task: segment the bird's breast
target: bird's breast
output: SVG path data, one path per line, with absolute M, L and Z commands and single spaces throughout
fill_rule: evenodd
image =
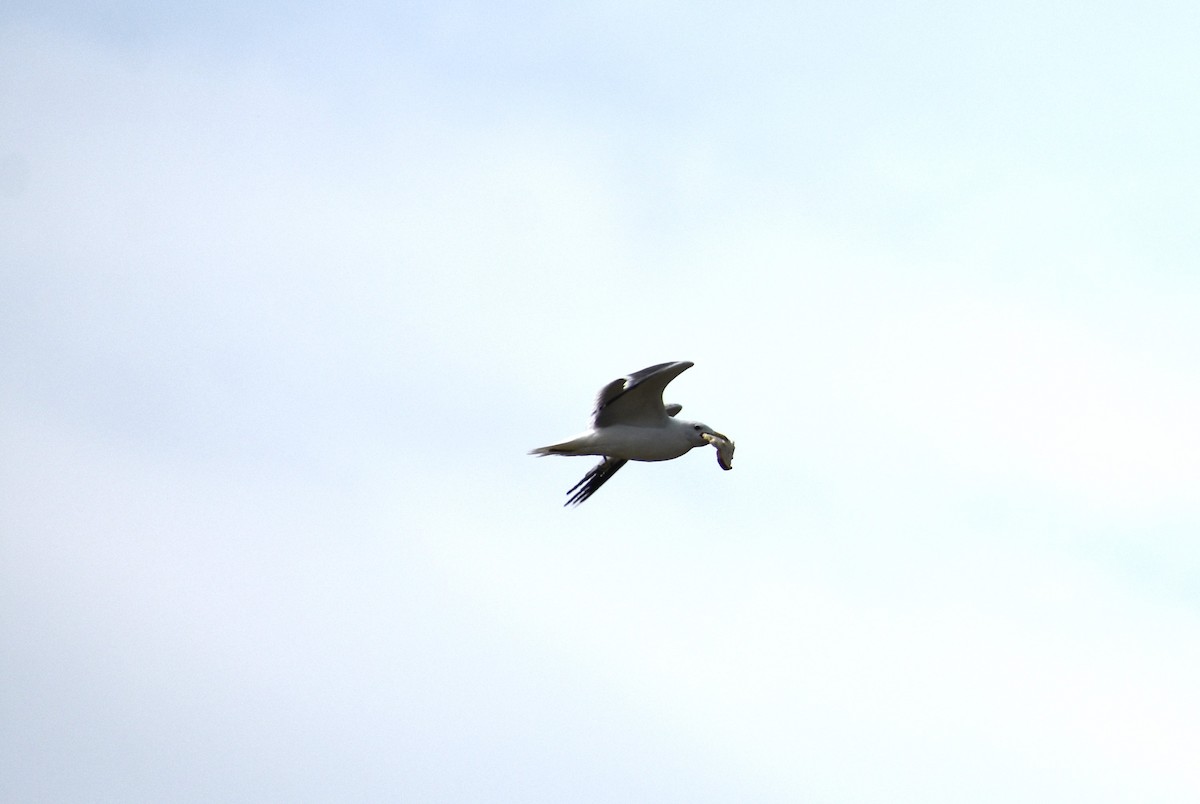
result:
M 596 432 L 597 440 L 602 441 L 605 454 L 629 460 L 646 461 L 657 461 L 670 460 L 681 456 L 690 450 L 692 446 L 685 432 L 673 427 L 643 427 L 624 425 L 614 425 Z

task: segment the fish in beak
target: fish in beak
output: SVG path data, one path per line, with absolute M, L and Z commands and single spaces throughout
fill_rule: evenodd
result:
M 728 470 L 732 469 L 732 460 L 735 448 L 735 443 L 726 436 L 718 433 L 713 434 L 704 434 L 703 439 L 716 448 L 718 463 L 723 470 Z

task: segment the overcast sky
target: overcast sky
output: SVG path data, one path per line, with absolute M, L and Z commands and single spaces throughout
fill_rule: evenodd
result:
M 822 3 L 438 2 L 333 4 L 17 3 L 0 10 L 0 799 L 15 802 L 792 802 L 888 804 L 1200 801 L 1200 94 L 1200 7 L 1191 2 Z M 664 464 L 631 464 L 579 509 L 560 506 L 592 459 L 529 458 L 526 451 L 582 430 L 596 390 L 615 377 L 664 360 L 695 360 L 666 398 L 739 443 L 733 472 L 721 472 L 710 448 Z

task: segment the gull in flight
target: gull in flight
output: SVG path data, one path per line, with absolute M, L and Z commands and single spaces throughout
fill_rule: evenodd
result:
M 654 365 L 608 383 L 598 392 L 591 429 L 567 441 L 531 450 L 532 455 L 600 455 L 604 459 L 595 466 L 567 493 L 571 495 L 565 505 L 577 505 L 588 499 L 628 461 L 664 461 L 680 457 L 694 448 L 711 444 L 717 448 L 719 465 L 726 470 L 730 469 L 735 444 L 725 436 L 700 423 L 675 418 L 682 408 L 679 404 L 664 405 L 662 398 L 667 383 L 695 364 L 689 361 L 677 361 Z

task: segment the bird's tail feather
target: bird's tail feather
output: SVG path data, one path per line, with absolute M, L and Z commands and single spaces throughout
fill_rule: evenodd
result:
M 537 448 L 530 451 L 530 455 L 546 456 L 547 455 L 570 455 L 591 454 L 579 451 L 585 446 L 583 438 L 579 437 L 560 443 Z

